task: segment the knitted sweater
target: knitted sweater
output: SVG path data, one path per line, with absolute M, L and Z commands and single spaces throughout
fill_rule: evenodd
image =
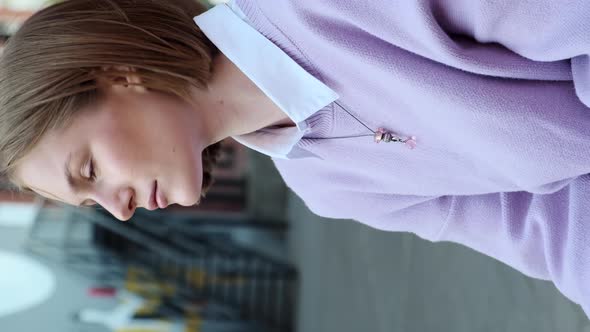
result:
M 551 280 L 562 293 L 590 314 L 590 36 L 590 3 L 586 0 L 546 0 L 524 1 L 500 0 L 396 0 L 235 0 L 254 27 L 315 77 L 338 93 L 342 105 L 370 128 L 383 127 L 402 136 L 416 135 L 418 145 L 412 150 L 399 143 L 374 143 L 369 130 L 333 102 L 305 120 L 311 129 L 295 144 L 311 154 L 289 160 L 274 158 L 274 163 L 287 184 L 313 212 L 324 217 L 353 219 L 381 230 L 411 232 L 429 241 L 450 241 L 462 244 L 505 263 L 531 277 Z

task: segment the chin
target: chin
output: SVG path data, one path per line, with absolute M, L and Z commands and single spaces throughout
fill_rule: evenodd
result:
M 176 202 L 176 203 L 182 206 L 188 207 L 196 205 L 198 202 L 199 204 L 200 199 L 198 195 L 187 195 L 184 197 L 185 198 Z
M 188 207 L 196 205 L 200 202 L 201 198 L 202 188 L 201 189 L 202 178 L 195 174 L 194 178 L 190 177 L 182 179 L 185 185 L 176 188 L 180 190 L 175 193 L 174 201 L 175 203 L 185 207 Z

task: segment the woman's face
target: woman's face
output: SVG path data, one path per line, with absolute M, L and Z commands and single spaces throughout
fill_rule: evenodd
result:
M 135 87 L 112 86 L 105 93 L 105 98 L 97 105 L 81 112 L 66 129 L 48 132 L 19 165 L 16 170 L 17 177 L 26 186 L 43 196 L 74 205 L 100 205 L 120 220 L 129 220 L 138 206 L 152 210 L 170 204 L 189 206 L 198 202 L 201 193 L 202 177 L 202 164 L 201 155 L 206 146 L 206 140 L 202 137 L 199 122 L 191 105 L 177 98 Z

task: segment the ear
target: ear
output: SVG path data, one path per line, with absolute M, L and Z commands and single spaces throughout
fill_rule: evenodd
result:
M 121 76 L 114 78 L 115 82 L 120 84 L 113 84 L 113 82 L 108 82 L 111 87 L 115 90 L 132 90 L 139 93 L 144 93 L 148 90 L 142 86 L 142 82 L 141 78 L 137 73 L 135 68 L 126 66 L 105 66 L 101 68 L 104 71 L 115 71 L 121 73 Z

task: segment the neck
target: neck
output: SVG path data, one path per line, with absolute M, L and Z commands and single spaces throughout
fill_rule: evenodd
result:
M 221 52 L 214 60 L 213 69 L 213 74 L 207 89 L 203 90 L 194 89 L 193 94 L 196 115 L 203 131 L 206 141 L 212 144 L 220 141 L 228 137 L 250 133 L 269 126 L 295 126 L 292 120 L 239 69 Z

